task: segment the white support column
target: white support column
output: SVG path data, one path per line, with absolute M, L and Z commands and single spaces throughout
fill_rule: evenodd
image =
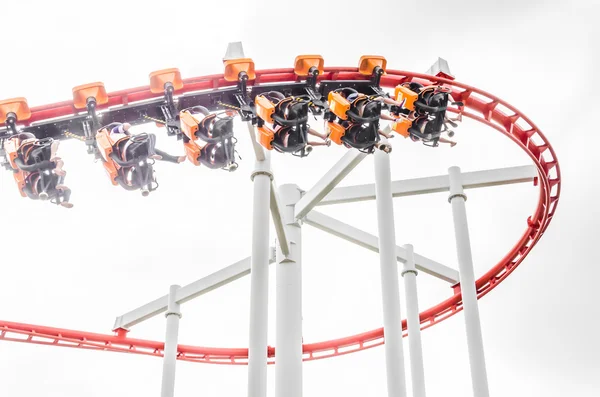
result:
M 417 286 L 416 277 L 418 273 L 415 267 L 414 250 L 412 245 L 406 244 L 404 247 L 406 251 L 406 258 L 401 275 L 403 276 L 405 289 L 407 312 L 407 320 L 408 336 L 410 359 L 413 397 L 426 397 L 424 370 L 420 325 Z
M 270 153 L 266 151 L 264 160 L 256 160 L 255 170 L 251 177 L 254 184 L 252 240 L 251 269 L 250 323 L 249 332 L 248 373 L 248 397 L 267 397 L 267 346 L 268 324 L 269 244 L 270 189 L 272 175 L 270 167 Z
M 393 201 L 391 187 L 391 176 L 389 155 L 379 149 L 374 152 L 375 169 L 377 214 L 379 239 L 379 251 L 381 274 L 385 349 L 386 361 L 388 397 L 406 397 L 406 387 L 403 349 L 398 267 L 396 259 L 396 243 L 394 221 Z
M 465 203 L 466 199 L 463 189 L 461 178 L 461 172 L 459 167 L 449 167 L 450 194 L 448 199 L 452 206 L 459 270 L 460 284 L 462 296 L 470 364 L 472 380 L 473 392 L 475 397 L 489 397 L 488 385 L 483 343 L 473 265 Z
M 283 206 L 282 215 L 289 241 L 289 254 L 285 256 L 279 244 L 276 256 L 276 322 L 275 375 L 275 397 L 302 397 L 303 392 L 302 347 L 302 280 L 301 257 L 301 230 L 300 223 L 295 218 L 295 210 L 294 205 L 301 199 L 301 192 L 296 185 L 285 184 L 279 188 L 279 196 Z
M 175 377 L 177 354 L 179 322 L 181 317 L 180 306 L 176 301 L 176 296 L 177 290 L 181 287 L 178 285 L 172 285 L 170 288 L 168 302 L 168 308 L 165 315 L 167 324 L 166 329 L 165 344 L 164 349 L 162 385 L 161 392 L 161 397 L 174 397 Z

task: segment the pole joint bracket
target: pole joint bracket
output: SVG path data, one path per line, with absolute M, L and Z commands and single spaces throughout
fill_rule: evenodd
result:
M 250 179 L 251 177 L 251 181 L 254 181 L 255 176 L 260 175 L 265 175 L 269 177 L 272 182 L 274 178 L 272 172 L 268 171 L 264 171 L 258 170 L 252 173 Z
M 415 269 L 406 269 L 408 270 L 404 270 L 401 272 L 401 276 L 404 277 L 404 275 L 408 273 L 412 273 L 416 276 L 418 275 L 418 271 Z
M 467 199 L 467 198 L 466 194 L 462 193 L 456 193 L 451 195 L 450 195 L 448 199 L 448 202 L 451 203 L 452 199 L 456 198 L 457 197 L 462 197 L 466 203 Z
M 175 315 L 179 317 L 180 319 L 182 318 L 182 314 L 180 312 L 172 311 L 167 311 L 165 314 L 165 318 L 171 315 Z

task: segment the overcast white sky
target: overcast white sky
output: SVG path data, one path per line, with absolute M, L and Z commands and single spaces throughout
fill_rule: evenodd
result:
M 391 1 L 296 3 L 276 1 L 180 2 L 52 2 L 24 0 L 3 8 L 3 60 L 0 76 L 0 98 L 27 96 L 31 107 L 70 98 L 72 86 L 102 80 L 109 91 L 147 84 L 148 72 L 167 67 L 179 67 L 184 77 L 220 73 L 227 42 L 242 39 L 246 53 L 255 60 L 257 69 L 291 67 L 296 54 L 320 53 L 328 66 L 355 66 L 361 54 L 384 54 L 390 68 L 425 72 L 439 55 L 447 60 L 457 80 L 491 92 L 519 108 L 540 127 L 554 146 L 563 171 L 563 191 L 557 214 L 545 235 L 518 270 L 480 303 L 491 396 L 597 397 L 600 393 L 597 288 L 599 256 L 596 248 L 600 215 L 597 210 L 599 160 L 593 148 L 599 139 L 593 119 L 600 104 L 596 71 L 599 61 L 598 1 L 408 2 Z M 9 172 L 0 173 L 0 201 L 4 231 L 0 279 L 0 319 L 108 333 L 116 316 L 167 293 L 170 284 L 186 284 L 251 254 L 252 154 L 244 128 L 239 131 L 240 169 L 233 174 L 185 165 L 157 164 L 160 189 L 148 198 L 111 186 L 100 164 L 92 161 L 79 141 L 66 142 L 60 147 L 75 208 L 68 210 L 20 198 Z M 156 358 L 2 342 L 0 346 L 0 388 L 6 397 L 159 395 L 162 361 Z M 303 239 L 304 341 L 314 342 L 378 328 L 382 325 L 378 256 L 305 225 Z M 449 166 L 458 165 L 465 171 L 528 164 L 528 158 L 503 135 L 468 121 L 457 130 L 457 147 L 432 149 L 397 138 L 393 140 L 392 177 L 398 179 L 444 174 Z M 481 276 L 515 244 L 537 200 L 538 189 L 528 184 L 468 192 L 468 212 L 476 275 Z M 235 347 L 247 346 L 249 277 L 182 306 L 181 344 Z M 413 243 L 416 251 L 455 268 L 456 262 L 451 212 L 445 194 L 395 199 L 397 244 Z M 366 352 L 304 364 L 304 395 L 386 396 L 384 350 L 381 346 Z M 422 333 L 428 396 L 460 397 L 472 395 L 462 313 Z M 176 396 L 245 396 L 246 368 L 178 363 Z M 306 160 L 273 154 L 273 166 L 279 184 L 296 183 L 306 190 L 345 153 L 343 147 L 318 148 Z M 323 207 L 321 211 L 376 234 L 375 203 Z M 422 274 L 418 278 L 422 310 L 451 295 L 448 285 Z M 134 328 L 130 336 L 159 340 L 165 336 L 163 315 Z M 368 157 L 341 185 L 373 182 L 373 159 Z M 160 147 L 179 153 L 182 144 L 149 127 L 158 134 Z M 274 309 L 271 305 L 269 344 L 275 345 Z M 274 395 L 274 369 L 269 368 L 269 394 Z M 272 270 L 270 300 L 274 302 L 274 274 Z

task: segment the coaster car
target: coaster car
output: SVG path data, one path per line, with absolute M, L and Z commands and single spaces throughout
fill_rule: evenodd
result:
M 37 139 L 32 133 L 19 133 L 4 139 L 3 149 L 8 165 L 12 169 L 14 178 L 21 196 L 36 200 L 48 201 L 70 209 L 74 205 L 69 202 L 71 190 L 63 184 L 66 173 L 62 168 L 64 163 L 56 154 L 59 143 L 51 138 Z
M 196 166 L 203 165 L 212 169 L 221 169 L 233 171 L 237 169 L 238 165 L 235 161 L 235 144 L 238 142 L 234 135 L 233 126 L 233 118 L 232 113 L 228 111 L 217 113 L 212 113 L 203 106 L 196 106 L 191 108 L 185 109 L 180 112 L 181 129 L 183 133 L 184 148 L 188 159 Z M 204 141 L 204 145 L 199 144 L 198 140 Z
M 380 135 L 385 135 L 379 128 L 379 124 L 383 102 L 380 98 L 364 95 L 349 87 L 344 87 L 330 92 L 328 97 L 329 111 L 325 119 L 330 139 L 339 145 L 344 145 L 350 148 L 354 148 L 367 153 L 371 153 L 377 148 L 387 152 L 391 152 L 391 146 L 380 143 Z
M 310 100 L 303 97 L 286 96 L 279 91 L 270 91 L 255 97 L 255 105 L 256 113 L 259 120 L 258 125 L 259 141 L 262 146 L 269 150 L 276 150 L 282 153 L 290 153 L 296 156 L 305 157 L 313 150 L 313 146 L 324 145 L 330 146 L 330 142 L 325 135 L 321 134 L 314 130 L 307 124 Z M 308 142 L 308 134 L 321 138 L 324 142 Z
M 394 131 L 405 137 L 409 137 L 414 141 L 421 141 L 428 146 L 437 147 L 439 142 L 450 143 L 453 147 L 456 143 L 442 137 L 443 132 L 450 138 L 455 133 L 448 128 L 448 124 L 457 128 L 456 120 L 452 120 L 446 117 L 446 111 L 448 106 L 451 89 L 441 86 L 427 86 L 414 82 L 408 82 L 397 86 L 395 90 L 396 100 L 401 106 L 392 106 L 392 113 L 401 117 L 393 126 Z M 454 105 L 462 106 L 461 102 L 453 102 Z
M 184 156 L 179 157 L 170 155 L 155 148 L 156 136 L 148 133 L 132 134 L 128 132 L 130 124 L 113 123 L 100 129 L 96 135 L 96 141 L 104 167 L 113 185 L 119 185 L 127 190 L 140 190 L 143 196 L 148 196 L 150 192 L 158 188 L 153 167 L 155 160 L 160 160 L 179 163 L 185 160 Z

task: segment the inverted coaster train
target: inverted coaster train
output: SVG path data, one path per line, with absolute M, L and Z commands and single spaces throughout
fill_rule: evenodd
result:
M 158 187 L 153 169 L 154 159 L 179 163 L 188 159 L 193 165 L 232 171 L 237 169 L 233 118 L 237 116 L 257 127 L 257 140 L 264 148 L 303 157 L 307 156 L 315 146 L 328 146 L 332 143 L 370 153 L 377 149 L 391 152 L 391 147 L 379 139 L 391 136 L 380 128 L 380 119 L 392 121 L 394 133 L 434 147 L 441 142 L 456 144 L 443 137 L 455 134 L 448 126 L 456 127 L 460 117 L 451 120 L 445 115 L 449 103 L 462 108 L 462 101 L 451 102 L 449 88 L 439 84 L 425 85 L 407 80 L 396 85 L 393 97 L 379 86 L 386 67 L 386 58 L 379 56 L 362 56 L 359 62 L 359 75 L 369 78 L 365 80 L 324 80 L 324 60 L 319 55 L 303 55 L 296 58 L 294 71 L 295 83 L 258 84 L 253 60 L 246 58 L 225 60 L 224 80 L 233 87 L 177 94 L 191 89 L 184 82 L 178 69 L 159 70 L 150 74 L 150 91 L 154 99 L 137 101 L 126 97 L 120 106 L 114 106 L 102 83 L 92 83 L 73 88 L 73 101 L 68 106 L 56 108 L 49 112 L 30 108 L 23 97 L 0 101 L 0 119 L 6 127 L 0 131 L 0 153 L 4 167 L 12 171 L 20 193 L 25 198 L 48 200 L 70 208 L 70 189 L 64 185 L 65 172 L 63 160 L 57 155 L 58 139 L 78 138 L 87 144 L 88 152 L 101 160 L 112 184 L 131 190 L 140 190 L 145 197 Z M 166 128 L 167 134 L 183 141 L 185 155 L 174 156 L 155 148 L 156 138 L 154 134 L 130 134 L 131 125 L 145 124 L 151 121 Z M 325 132 L 321 133 L 309 125 L 309 119 L 322 118 Z M 319 141 L 309 141 L 309 136 L 317 137 Z

